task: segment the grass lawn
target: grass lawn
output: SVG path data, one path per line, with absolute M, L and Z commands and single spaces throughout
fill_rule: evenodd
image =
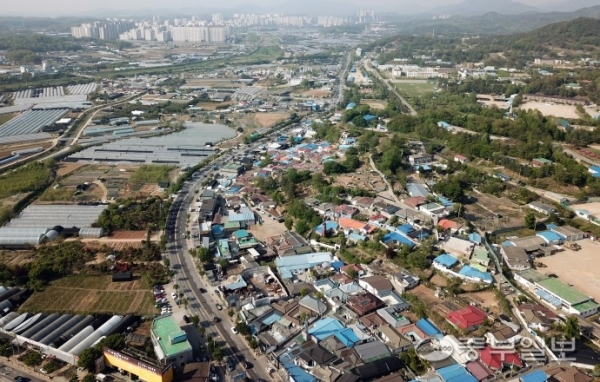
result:
M 153 297 L 149 287 L 142 279 L 126 282 L 113 283 L 109 274 L 100 276 L 76 276 L 68 277 L 54 281 L 42 291 L 34 293 L 18 311 L 25 312 L 100 314 L 156 314 Z
M 401 82 L 393 82 L 394 86 L 398 89 L 398 92 L 402 95 L 408 97 L 406 98 L 411 98 L 421 96 L 427 93 L 434 92 L 437 85 L 432 83 L 424 82 L 420 83 L 406 82 L 407 83 Z

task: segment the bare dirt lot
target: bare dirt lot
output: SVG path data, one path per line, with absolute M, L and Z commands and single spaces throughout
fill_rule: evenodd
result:
M 233 79 L 229 79 L 223 78 L 224 79 L 210 78 L 202 79 L 198 78 L 196 79 L 188 79 L 185 85 L 194 86 L 219 87 L 220 88 L 237 88 L 242 87 L 242 83 L 238 82 L 234 82 L 237 78 Z
M 301 94 L 304 97 L 322 98 L 326 98 L 330 96 L 330 91 L 326 90 L 316 89 L 312 89 L 306 91 Z
M 580 118 L 579 117 L 575 106 L 571 105 L 555 104 L 540 102 L 527 102 L 523 104 L 518 108 L 525 110 L 533 109 L 538 110 L 545 116 L 551 116 L 574 119 Z M 594 114 L 595 113 L 593 108 L 586 107 L 586 111 L 590 114 Z
M 55 312 L 91 313 L 122 314 L 132 313 L 145 314 L 151 314 L 156 312 L 153 303 L 153 297 L 148 287 L 139 279 L 128 282 L 115 283 L 111 281 L 111 275 L 104 276 L 75 276 L 61 279 L 53 282 L 41 292 L 34 293 L 19 310 L 23 312 L 44 312 L 48 313 Z
M 249 229 L 253 236 L 257 238 L 258 240 L 263 241 L 268 237 L 275 236 L 279 235 L 286 231 L 284 224 L 276 221 L 271 218 L 265 213 L 259 213 L 259 214 L 263 220 L 263 225 L 256 224 Z
M 474 193 L 473 196 L 477 199 L 476 203 L 470 204 L 465 206 L 468 215 L 468 219 L 475 223 L 478 226 L 486 230 L 491 231 L 508 228 L 519 227 L 523 225 L 524 214 L 520 210 L 518 205 L 506 198 L 498 198 L 492 195 L 480 193 Z
M 497 314 L 501 314 L 502 313 L 495 296 L 494 292 L 490 291 L 484 291 L 482 292 L 477 292 L 473 293 L 461 294 L 461 296 L 477 304 L 479 307 L 486 308 L 492 311 Z
M 593 215 L 596 216 L 600 216 L 600 202 L 590 202 L 592 203 L 587 203 L 574 205 L 571 207 L 575 210 L 580 210 L 578 209 L 584 210 L 589 212 Z
M 254 116 L 257 121 L 262 127 L 270 127 L 276 124 L 276 123 L 289 117 L 289 113 L 258 113 Z
M 68 163 L 61 163 L 59 164 L 59 168 L 57 172 L 57 176 L 62 177 L 71 173 L 85 166 L 86 166 L 86 164 L 80 163 L 72 163 L 66 162 Z
M 597 302 L 600 298 L 600 275 L 597 271 L 597 267 L 598 257 L 600 253 L 600 242 L 585 239 L 577 242 L 582 248 L 580 251 L 574 251 L 567 249 L 552 256 L 545 257 L 538 260 L 543 263 L 548 267 L 539 269 L 540 273 L 548 274 L 555 273 L 561 281 L 572 285 L 579 290 L 589 296 L 592 296 Z

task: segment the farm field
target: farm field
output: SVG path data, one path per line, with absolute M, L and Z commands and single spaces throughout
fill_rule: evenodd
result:
M 144 231 L 117 231 L 112 234 L 111 233 L 110 239 L 119 240 L 145 240 L 146 236 L 146 232 Z
M 537 270 L 546 275 L 553 273 L 557 275 L 562 282 L 570 284 L 586 295 L 593 297 L 597 302 L 600 298 L 600 277 L 595 266 L 589 266 L 592 264 L 596 264 L 598 255 L 600 251 L 600 244 L 598 241 L 586 240 L 581 240 L 576 242 L 581 246 L 581 250 L 575 251 L 567 249 L 554 255 L 537 259 L 547 266 Z
M 311 89 L 306 91 L 301 94 L 304 97 L 323 98 L 329 97 L 329 96 L 331 92 L 328 90 L 315 89 Z
M 403 95 L 409 98 L 417 97 L 435 91 L 436 85 L 432 83 L 428 83 L 425 79 L 420 82 L 416 82 L 416 80 L 408 80 L 404 81 L 400 80 L 398 81 L 392 81 L 397 90 Z
M 289 113 L 258 113 L 254 116 L 257 121 L 262 127 L 270 127 L 283 120 L 289 117 Z
M 361 101 L 361 105 L 362 104 L 368 105 L 371 109 L 380 110 L 384 110 L 387 105 L 387 101 L 383 100 L 370 100 L 366 99 Z
M 68 312 L 90 314 L 94 313 L 101 314 L 152 314 L 157 311 L 154 307 L 152 293 L 146 284 L 140 279 L 127 282 L 113 283 L 109 274 L 105 276 L 76 276 L 64 278 L 53 282 L 41 292 L 34 293 L 20 308 L 20 312 L 29 312 L 64 313 Z

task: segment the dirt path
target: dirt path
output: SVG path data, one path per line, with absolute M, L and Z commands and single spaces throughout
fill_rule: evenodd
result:
M 96 186 L 99 186 L 103 193 L 101 200 L 104 202 L 106 202 L 107 201 L 108 191 L 104 184 L 100 181 L 99 180 L 95 180 L 91 183 L 98 185 Z

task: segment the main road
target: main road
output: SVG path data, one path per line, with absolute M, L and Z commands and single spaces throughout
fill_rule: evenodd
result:
M 259 356 L 250 349 L 242 335 L 233 333 L 232 329 L 234 325 L 227 313 L 227 309 L 218 310 L 217 304 L 224 305 L 220 299 L 217 291 L 204 279 L 200 275 L 193 258 L 189 253 L 191 246 L 186 235 L 188 228 L 188 209 L 196 195 L 195 191 L 199 189 L 209 173 L 214 172 L 213 168 L 232 162 L 235 155 L 242 152 L 234 150 L 230 150 L 223 153 L 210 164 L 194 173 L 191 180 L 186 181 L 173 203 L 169 212 L 166 229 L 167 235 L 167 254 L 171 266 L 176 272 L 175 281 L 179 286 L 179 291 L 183 293 L 189 302 L 188 309 L 190 314 L 198 316 L 201 322 L 206 329 L 206 334 L 210 334 L 219 341 L 224 341 L 227 345 L 224 349 L 226 356 L 234 361 L 235 369 L 230 375 L 234 376 L 245 372 L 248 378 L 254 381 L 258 381 L 262 379 L 272 380 L 275 375 L 267 375 L 268 364 L 265 356 Z M 246 370 L 242 366 L 244 361 L 250 362 L 254 366 Z M 262 143 L 257 142 L 244 150 L 258 148 Z M 266 138 L 270 138 L 282 131 L 275 131 Z M 218 322 L 214 322 L 214 317 L 218 317 Z M 286 130 L 295 125 L 289 125 Z
M 417 114 L 416 110 L 399 94 L 395 88 L 386 81 L 376 69 L 372 67 L 370 60 L 365 60 L 365 69 L 376 76 L 381 82 L 387 86 L 390 91 L 408 108 L 410 115 L 416 116 Z

